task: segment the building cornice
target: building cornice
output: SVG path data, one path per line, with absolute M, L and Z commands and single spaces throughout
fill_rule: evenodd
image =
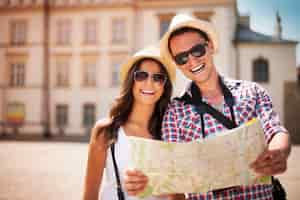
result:
M 38 84 L 28 84 L 24 86 L 12 86 L 8 85 L 3 87 L 5 88 L 7 92 L 12 91 L 22 92 L 22 90 L 37 90 L 35 89 L 39 90 L 43 88 L 43 86 Z
M 135 9 L 136 7 L 147 8 L 153 8 L 184 7 L 199 6 L 203 5 L 208 6 L 219 6 L 236 5 L 236 0 L 140 0 L 132 1 L 128 1 L 110 2 L 109 1 L 105 2 L 85 3 L 76 2 L 68 3 L 62 4 L 64 3 L 55 3 L 57 4 L 50 3 L 49 7 L 49 11 L 55 11 L 72 12 L 89 10 L 110 9 Z M 0 6 L 0 14 L 5 14 L 13 12 L 21 12 L 19 11 L 25 12 L 42 11 L 46 8 L 44 4 L 40 4 L 34 5 L 27 4 L 25 5 L 5 5 Z
M 130 4 L 107 4 L 109 5 L 103 4 L 94 5 L 90 4 L 92 5 L 57 5 L 50 6 L 50 12 L 69 12 L 88 11 L 106 10 L 107 9 L 112 10 L 116 10 L 125 9 L 123 10 L 129 9 L 133 9 L 133 6 Z
M 44 10 L 44 6 L 42 5 L 38 5 L 34 6 L 28 5 L 30 6 L 15 6 L 7 7 L 9 6 L 4 7 L 0 7 L 0 16 L 3 15 L 14 13 L 25 13 L 42 12 Z
M 101 53 L 98 51 L 84 51 L 86 52 L 82 52 L 80 53 L 80 57 L 87 58 L 95 58 L 99 57 Z
M 281 42 L 273 41 L 275 42 L 270 42 L 254 41 L 233 41 L 237 44 L 235 45 L 255 45 L 259 46 L 266 45 L 291 45 L 295 46 L 299 43 L 294 41 Z
M 235 0 L 141 0 L 137 1 L 137 7 L 150 8 L 156 8 L 175 7 L 188 7 L 192 6 L 193 7 L 198 5 L 213 6 L 217 6 L 232 5 L 230 4 L 235 5 Z
M 29 57 L 29 53 L 27 51 L 23 52 L 24 51 L 17 52 L 13 51 L 9 51 L 5 54 L 8 58 L 8 59 L 12 57 L 13 58 L 18 57 L 23 59 L 27 59 Z
M 134 7 L 132 3 L 115 3 L 113 4 L 77 4 L 57 5 L 50 5 L 49 7 L 49 11 L 52 12 L 69 12 L 88 11 L 94 11 L 106 9 L 117 9 L 115 10 L 124 9 L 133 9 Z M 21 13 L 43 12 L 45 8 L 43 5 L 39 5 L 33 6 L 34 5 L 23 6 L 19 5 L 19 6 L 5 6 L 0 7 L 0 15 L 2 15 L 14 13 L 18 13 L 23 12 Z
M 68 58 L 72 57 L 72 52 L 55 52 L 51 53 L 51 57 L 52 56 L 59 58 Z
M 46 44 L 43 42 L 27 42 L 23 45 L 16 45 L 9 43 L 0 43 L 0 49 L 2 48 L 6 48 L 10 50 L 13 49 L 24 49 L 31 50 L 29 49 L 35 47 L 39 46 L 43 46 Z

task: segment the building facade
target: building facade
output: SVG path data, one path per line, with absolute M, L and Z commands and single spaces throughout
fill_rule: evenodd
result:
M 296 80 L 296 42 L 284 40 L 278 36 L 266 36 L 252 31 L 249 27 L 249 17 L 241 18 L 237 12 L 237 2 L 233 0 L 164 0 L 107 0 L 5 0 L 0 2 L 0 81 L 0 132 L 4 133 L 15 132 L 22 134 L 82 135 L 88 134 L 91 127 L 96 119 L 107 116 L 112 101 L 118 95 L 119 87 L 119 75 L 120 65 L 137 50 L 147 45 L 157 43 L 167 28 L 171 18 L 177 13 L 187 13 L 214 23 L 219 33 L 220 45 L 219 51 L 215 56 L 215 63 L 221 73 L 230 77 L 256 81 L 261 83 L 269 92 L 273 98 L 276 111 L 283 117 L 283 83 L 288 80 Z M 175 87 L 175 96 L 183 89 L 187 80 L 178 72 Z

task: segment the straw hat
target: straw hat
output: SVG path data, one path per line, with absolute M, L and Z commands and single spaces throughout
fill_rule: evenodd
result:
M 144 58 L 151 58 L 160 61 L 164 66 L 165 67 L 170 79 L 172 82 L 176 80 L 175 79 L 176 72 L 174 68 L 167 65 L 165 61 L 162 58 L 160 54 L 160 49 L 156 46 L 149 46 L 137 52 L 123 64 L 121 66 L 121 70 L 120 74 L 121 82 L 122 82 L 126 79 L 127 75 L 127 74 L 133 65 L 138 61 Z
M 207 35 L 213 46 L 214 52 L 217 52 L 218 48 L 218 36 L 216 31 L 213 25 L 207 21 L 201 20 L 185 14 L 179 14 L 175 16 L 174 16 L 171 22 L 167 32 L 164 35 L 160 43 L 161 52 L 163 57 L 169 65 L 176 65 L 171 54 L 170 55 L 168 44 L 170 35 L 176 30 L 177 30 L 184 27 L 189 27 L 200 30 L 207 34 Z

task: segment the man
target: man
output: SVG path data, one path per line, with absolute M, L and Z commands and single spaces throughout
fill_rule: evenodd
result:
M 213 55 L 217 52 L 218 46 L 217 34 L 214 28 L 210 23 L 185 15 L 176 15 L 172 20 L 168 31 L 164 36 L 161 42 L 161 50 L 165 59 L 169 64 L 177 67 L 186 77 L 192 81 L 187 88 L 184 95 L 180 98 L 174 99 L 169 106 L 164 117 L 162 128 L 164 140 L 172 142 L 187 142 L 201 138 L 203 139 L 214 136 L 229 128 L 215 118 L 213 114 L 197 110 L 195 104 L 201 105 L 205 104 L 209 107 L 220 112 L 234 126 L 238 126 L 256 117 L 260 119 L 264 130 L 266 140 L 268 144 L 267 149 L 250 165 L 256 172 L 262 175 L 272 175 L 283 173 L 287 167 L 287 159 L 290 152 L 290 148 L 289 135 L 284 127 L 280 123 L 278 115 L 274 112 L 270 98 L 264 89 L 257 84 L 252 82 L 233 80 L 220 76 L 213 61 Z M 250 186 L 240 186 L 211 191 L 205 194 L 186 194 L 186 198 L 190 200 L 211 199 L 272 199 L 272 185 L 252 185 Z M 138 184 L 139 178 L 145 180 L 145 178 L 138 172 L 129 172 L 125 184 L 126 189 L 132 194 L 137 194 L 143 187 Z

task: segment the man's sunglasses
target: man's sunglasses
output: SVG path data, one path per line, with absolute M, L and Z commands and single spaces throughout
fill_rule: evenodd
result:
M 194 46 L 189 50 L 184 52 L 182 52 L 173 57 L 175 61 L 177 65 L 183 65 L 187 63 L 189 58 L 189 54 L 190 54 L 195 57 L 201 57 L 205 55 L 206 51 L 207 42 L 205 43 L 201 43 Z
M 151 78 L 151 79 L 154 83 L 165 84 L 166 80 L 167 80 L 167 76 L 165 74 L 159 73 L 154 73 L 152 74 L 145 71 L 135 71 L 134 74 L 134 80 L 139 82 L 147 80 L 150 76 Z

